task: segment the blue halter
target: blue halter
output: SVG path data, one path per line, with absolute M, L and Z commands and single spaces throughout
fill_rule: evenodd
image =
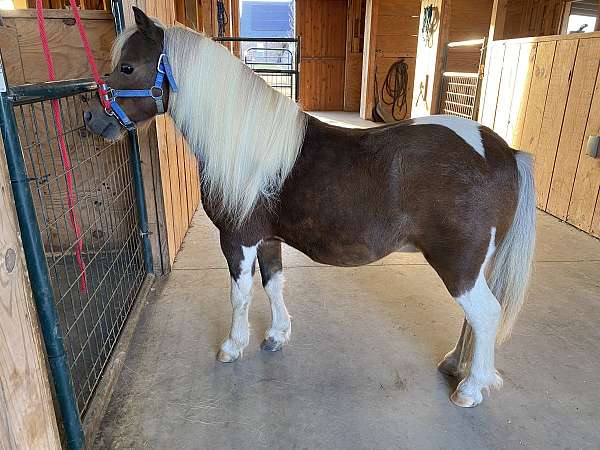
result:
M 110 109 L 105 108 L 106 114 L 115 116 L 118 120 L 125 128 L 130 129 L 135 128 L 135 124 L 129 119 L 124 111 L 117 102 L 116 98 L 139 97 L 148 97 L 153 98 L 156 103 L 158 114 L 162 114 L 165 112 L 163 98 L 163 83 L 166 75 L 171 92 L 177 92 L 178 88 L 168 61 L 166 54 L 162 53 L 159 58 L 157 65 L 157 72 L 154 84 L 150 89 L 140 89 L 118 90 L 112 89 L 106 84 L 101 86 L 102 92 L 105 92 L 104 98 L 110 105 Z

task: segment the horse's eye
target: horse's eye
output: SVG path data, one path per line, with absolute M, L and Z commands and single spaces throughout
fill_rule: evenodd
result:
M 127 74 L 131 74 L 134 70 L 133 66 L 132 66 L 128 64 L 122 64 L 120 70 L 123 73 Z

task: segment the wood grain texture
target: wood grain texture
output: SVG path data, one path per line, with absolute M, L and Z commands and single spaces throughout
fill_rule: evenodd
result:
M 517 70 L 520 54 L 520 47 L 517 45 L 506 47 L 499 87 L 493 129 L 506 140 L 509 140 L 508 135 L 508 130 L 510 122 L 510 114 L 514 97 L 514 92 L 517 74 Z
M 10 449 L 27 449 L 54 450 L 60 448 L 60 441 L 53 406 L 41 337 L 37 322 L 37 315 L 33 301 L 19 232 L 3 145 L 0 137 L 0 331 L 0 343 L 0 447 Z
M 330 0 L 325 2 L 317 0 L 297 0 L 296 5 L 296 31 L 302 40 L 302 72 L 300 90 L 300 101 L 304 109 L 308 111 L 321 110 L 342 110 L 344 105 L 344 88 L 346 49 L 347 0 Z
M 536 202 L 539 208 L 545 209 L 556 158 L 558 145 L 561 134 L 564 114 L 571 83 L 570 79 L 577 50 L 577 41 L 558 41 L 556 47 L 542 121 L 536 146 L 532 149 L 535 156 L 535 164 L 534 169 L 536 188 Z
M 451 0 L 449 39 L 450 42 L 484 38 L 488 34 L 489 30 L 493 4 L 493 0 Z
M 537 51 L 537 44 L 531 43 L 516 44 L 520 46 L 519 64 L 517 70 L 517 77 L 515 83 L 515 88 L 514 97 L 511 108 L 511 119 L 508 134 L 511 139 L 509 142 L 514 148 L 520 149 L 529 95 L 534 72 L 534 68 Z
M 565 131 L 561 135 L 547 206 L 547 211 L 562 219 L 566 218 L 580 154 L 584 139 L 584 133 L 590 109 L 592 95 L 596 81 L 600 59 L 600 39 L 589 39 L 580 41 L 571 84 L 571 91 L 567 103 L 563 125 Z
M 491 47 L 488 51 L 487 63 L 481 105 L 479 113 L 479 121 L 484 125 L 493 128 L 495 119 L 496 111 L 498 104 L 498 97 L 503 67 L 506 48 L 504 44 L 498 44 Z
M 519 148 L 528 152 L 534 153 L 536 148 L 543 117 L 555 50 L 556 46 L 556 42 L 548 42 L 544 43 L 540 43 L 537 47 L 536 57 L 529 92 L 525 118 Z
M 0 27 L 0 52 L 1 52 L 4 64 L 4 68 L 9 84 L 21 84 L 25 82 L 18 43 L 18 38 L 16 22 L 17 19 L 11 18 L 3 18 L 3 21 Z
M 595 209 L 597 208 L 597 202 L 600 189 L 600 158 L 593 158 L 586 153 L 586 145 L 589 136 L 600 135 L 600 70 L 597 77 L 588 119 L 585 131 L 583 135 L 583 141 L 579 157 L 579 162 L 577 168 L 576 176 L 570 201 L 567 217 L 568 222 L 587 232 L 591 232 Z
M 372 119 L 372 113 L 374 105 L 375 66 L 376 47 L 380 0 L 367 0 L 366 6 L 365 23 L 363 59 L 361 87 L 360 117 L 368 120 Z

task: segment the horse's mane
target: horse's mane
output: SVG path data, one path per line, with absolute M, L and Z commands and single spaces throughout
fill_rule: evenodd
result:
M 168 110 L 194 151 L 202 160 L 202 189 L 214 205 L 221 205 L 221 212 L 236 225 L 241 224 L 253 210 L 259 200 L 271 201 L 276 197 L 296 160 L 304 138 L 306 117 L 295 102 L 276 91 L 224 47 L 200 34 L 182 27 L 165 28 L 165 50 L 179 88 L 178 93 L 170 93 Z M 119 54 L 127 36 L 120 36 L 113 50 L 113 58 Z

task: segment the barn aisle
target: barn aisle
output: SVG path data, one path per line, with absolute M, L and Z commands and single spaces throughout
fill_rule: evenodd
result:
M 228 273 L 219 248 L 217 231 L 202 212 L 198 212 L 172 273 L 148 301 L 135 334 L 125 365 L 95 445 L 99 449 L 248 449 L 252 448 L 405 449 L 558 448 L 597 448 L 600 405 L 598 382 L 600 360 L 588 356 L 596 353 L 600 335 L 600 242 L 549 216 L 540 214 L 537 265 L 531 298 L 510 342 L 499 352 L 498 363 L 506 386 L 475 410 L 461 410 L 447 401 L 453 384 L 435 370 L 436 363 L 453 344 L 459 330 L 462 314 L 420 255 L 393 255 L 376 264 L 359 268 L 322 267 L 289 248 L 285 250 L 287 306 L 293 316 L 292 341 L 277 355 L 261 351 L 258 346 L 271 318 L 266 298 L 257 275 L 250 317 L 252 329 L 251 342 L 240 362 L 224 365 L 215 360 L 216 351 L 229 326 Z

